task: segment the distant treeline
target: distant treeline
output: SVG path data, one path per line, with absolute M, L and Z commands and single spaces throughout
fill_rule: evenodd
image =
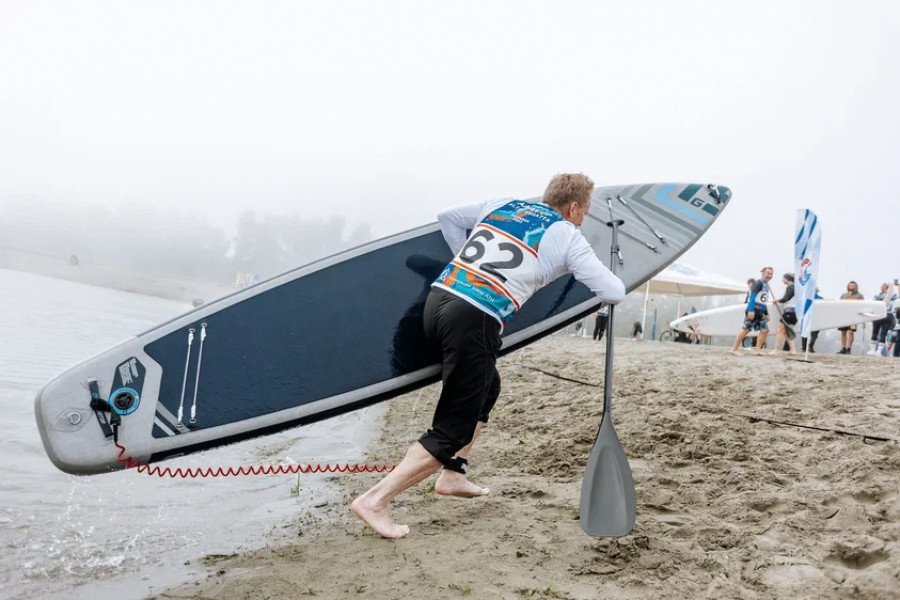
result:
M 240 214 L 231 232 L 210 224 L 206 217 L 197 213 L 146 206 L 67 206 L 28 200 L 0 204 L 0 246 L 68 259 L 75 257 L 80 264 L 95 264 L 158 275 L 170 275 L 229 284 L 239 275 L 265 278 L 335 252 L 371 240 L 371 232 L 366 223 L 349 230 L 343 218 L 335 217 L 325 220 L 304 219 L 296 215 L 257 214 L 250 210 Z

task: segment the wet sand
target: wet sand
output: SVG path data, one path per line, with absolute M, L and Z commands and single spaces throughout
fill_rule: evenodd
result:
M 577 519 L 581 478 L 602 410 L 602 347 L 586 339 L 555 335 L 499 362 L 504 387 L 491 421 L 471 460 L 471 480 L 491 488 L 489 497 L 463 501 L 434 495 L 434 476 L 397 498 L 394 517 L 413 528 L 409 537 L 395 542 L 378 538 L 349 515 L 349 500 L 377 480 L 369 476 L 345 477 L 345 498 L 295 520 L 296 540 L 245 554 L 206 557 L 207 579 L 168 591 L 153 598 L 458 598 L 810 598 L 896 599 L 900 591 L 900 360 L 818 355 L 814 364 L 769 357 L 731 356 L 725 348 L 618 341 L 614 421 L 633 468 L 637 494 L 637 529 L 620 539 L 592 539 L 582 533 Z M 370 460 L 395 462 L 428 425 L 439 387 L 433 386 L 392 401 L 381 440 Z M 569 382 L 535 371 L 534 367 L 591 385 Z

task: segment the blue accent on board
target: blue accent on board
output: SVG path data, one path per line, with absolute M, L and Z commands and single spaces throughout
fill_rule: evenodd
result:
M 111 392 L 109 398 L 109 403 L 113 411 L 122 416 L 123 416 L 133 413 L 138 407 L 140 403 L 140 396 L 139 392 L 132 388 L 128 387 L 120 387 Z M 126 393 L 130 394 L 134 397 L 134 401 L 131 407 L 126 410 L 119 410 L 114 403 L 115 397 L 121 393 Z
M 705 215 L 671 199 L 669 195 L 677 186 L 673 184 L 661 186 L 654 192 L 654 199 L 661 204 L 670 208 L 682 215 L 694 221 L 703 225 L 707 225 L 713 219 Z
M 693 184 L 685 187 L 678 195 L 679 198 L 686 201 L 690 201 L 694 196 L 703 186 L 698 184 Z

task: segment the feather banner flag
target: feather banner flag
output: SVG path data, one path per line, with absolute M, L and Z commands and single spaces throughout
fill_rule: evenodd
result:
M 807 209 L 798 209 L 797 214 L 797 232 L 795 238 L 795 307 L 801 336 L 809 338 L 810 334 L 811 317 L 816 295 L 821 239 L 821 231 L 816 214 Z

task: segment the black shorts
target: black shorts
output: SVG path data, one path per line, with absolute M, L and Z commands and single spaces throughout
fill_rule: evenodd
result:
M 471 441 L 478 421 L 487 422 L 489 413 L 500 393 L 500 378 L 496 368 L 496 361 L 501 344 L 499 322 L 493 317 L 459 297 L 439 288 L 432 288 L 426 301 L 423 317 L 425 336 L 442 355 L 442 389 L 431 427 L 419 440 L 425 449 L 444 465 L 448 465 L 456 453 Z

